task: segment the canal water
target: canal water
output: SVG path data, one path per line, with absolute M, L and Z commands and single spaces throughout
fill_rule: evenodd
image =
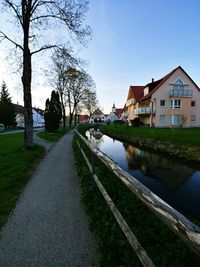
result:
M 114 161 L 123 169 L 128 172 L 162 199 L 166 201 L 170 205 L 180 212 L 185 215 L 194 217 L 200 220 L 200 167 L 198 169 L 175 161 L 165 156 L 140 149 L 129 144 L 118 141 L 100 133 L 96 134 L 94 130 L 92 129 L 86 132 L 87 139 Z

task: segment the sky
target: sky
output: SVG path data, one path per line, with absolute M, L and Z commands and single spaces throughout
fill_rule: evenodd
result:
M 90 0 L 89 10 L 86 19 L 86 23 L 90 25 L 93 31 L 92 39 L 86 47 L 78 45 L 75 49 L 77 56 L 85 59 L 89 61 L 88 71 L 92 76 L 96 84 L 97 95 L 100 106 L 105 113 L 109 113 L 114 102 L 117 108 L 122 108 L 125 103 L 130 85 L 144 85 L 150 82 L 152 78 L 156 79 L 160 79 L 173 69 L 180 65 L 200 87 L 200 0 L 194 0 L 187 1 L 177 0 Z M 46 98 L 50 96 L 52 88 L 49 82 L 49 76 L 44 75 L 50 63 L 44 64 L 44 54 L 36 59 L 34 64 L 33 85 L 33 106 L 44 108 Z M 7 49 L 0 44 L 0 84 L 4 79 L 7 84 L 13 101 L 22 104 L 23 97 L 20 80 L 20 75 L 15 73 L 15 64 L 5 60 L 5 56 L 8 55 Z M 6 30 L 5 15 L 0 17 L 0 31 L 3 24 Z

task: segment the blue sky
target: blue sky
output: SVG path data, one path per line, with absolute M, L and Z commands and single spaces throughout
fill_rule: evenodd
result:
M 129 85 L 143 85 L 151 81 L 151 78 L 159 79 L 168 73 L 174 68 L 181 65 L 196 83 L 200 86 L 200 0 L 195 0 L 185 1 L 173 0 L 90 0 L 90 9 L 88 13 L 86 22 L 93 28 L 93 38 L 89 43 L 87 48 L 77 47 L 77 55 L 89 60 L 89 65 L 88 70 L 96 83 L 96 89 L 100 105 L 105 113 L 110 112 L 113 102 L 119 107 L 123 107 L 127 96 Z M 33 105 L 44 107 L 44 101 L 49 96 L 52 89 L 44 78 L 40 75 L 37 86 L 33 90 Z M 18 80 L 13 78 L 13 84 L 8 78 L 8 84 L 12 94 L 14 102 L 22 102 L 22 95 L 16 93 L 16 81 Z M 7 78 L 7 73 L 1 62 L 0 71 L 0 81 Z M 0 49 L 0 59 L 1 57 L 2 49 Z
M 92 27 L 94 32 L 92 41 L 89 43 L 88 50 L 84 50 L 83 55 L 90 60 L 89 71 L 93 76 L 97 86 L 97 91 L 101 106 L 104 107 L 104 111 L 107 112 L 111 109 L 112 103 L 115 102 L 117 107 L 122 107 L 126 99 L 129 85 L 142 85 L 151 81 L 151 78 L 159 79 L 176 67 L 181 65 L 200 87 L 200 0 L 183 1 L 175 0 L 128 0 L 124 1 L 118 0 L 93 0 L 90 4 L 90 10 L 88 14 L 88 22 Z

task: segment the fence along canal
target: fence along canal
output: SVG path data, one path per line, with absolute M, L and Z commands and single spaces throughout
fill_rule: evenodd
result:
M 76 130 L 76 133 L 80 139 L 84 142 L 94 155 L 98 157 L 104 164 L 107 167 L 125 184 L 129 190 L 135 194 L 155 215 L 177 235 L 181 239 L 187 244 L 189 248 L 193 250 L 200 257 L 200 228 L 194 224 L 184 216 L 169 205 L 152 192 L 131 175 L 122 169 L 108 157 L 95 147 L 89 142 Z M 78 145 L 82 154 L 85 159 L 88 166 L 98 187 L 116 219 L 118 223 L 125 235 L 133 249 L 139 258 L 143 266 L 154 266 L 151 260 L 138 241 L 135 236 L 131 231 L 127 224 L 111 199 L 108 195 L 105 189 L 95 174 L 94 170 L 95 168 L 90 163 L 86 155 L 78 142 Z

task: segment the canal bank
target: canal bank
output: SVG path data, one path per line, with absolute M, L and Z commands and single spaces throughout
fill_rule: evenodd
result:
M 142 204 L 140 200 L 126 188 L 112 172 L 110 172 L 95 156 L 95 172 L 127 222 L 153 261 L 158 266 L 199 266 L 199 259 L 170 231 L 151 212 Z M 110 214 L 102 198 L 97 189 L 93 186 L 91 177 L 84 160 L 80 154 L 79 149 L 75 146 L 76 159 L 78 160 L 77 164 L 82 183 L 83 199 L 87 208 L 88 215 L 91 216 L 89 220 L 94 230 L 101 249 L 103 253 L 104 266 L 109 266 L 109 263 L 114 264 L 112 266 L 139 266 L 133 262 L 133 251 L 130 250 L 121 234 L 120 229 L 116 226 L 115 221 Z M 86 153 L 90 161 L 91 159 L 91 153 L 83 143 L 79 140 L 83 149 Z M 116 249 L 110 249 L 114 247 Z
M 107 135 L 114 139 L 141 147 L 141 148 L 145 148 L 168 154 L 170 156 L 176 157 L 182 160 L 196 163 L 200 163 L 200 129 L 167 129 L 145 128 L 134 128 L 127 126 L 123 126 L 103 126 L 101 129 L 102 133 Z M 165 137 L 162 136 L 165 131 Z M 143 132 L 147 132 L 144 134 L 143 136 Z M 162 134 L 159 136 L 159 132 Z M 185 135 L 183 139 L 183 134 Z M 180 140 L 177 138 L 180 137 Z

